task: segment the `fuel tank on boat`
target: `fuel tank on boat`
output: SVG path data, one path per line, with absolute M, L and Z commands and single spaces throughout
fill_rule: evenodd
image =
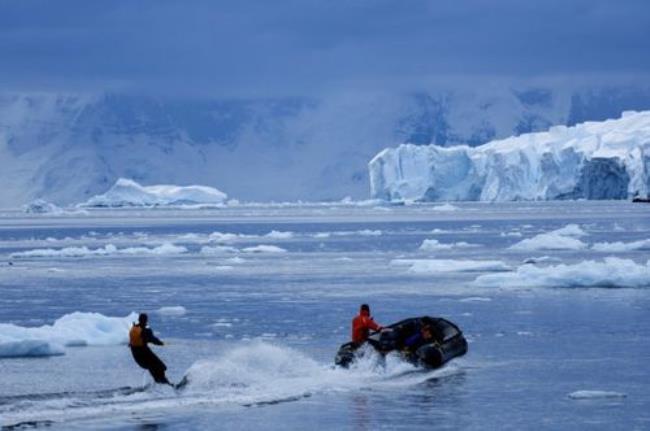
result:
M 420 366 L 431 368 L 438 368 L 453 358 L 464 355 L 468 349 L 467 342 L 458 326 L 444 318 L 427 316 L 406 319 L 385 327 L 381 332 L 375 332 L 369 336 L 367 343 L 382 355 L 396 351 L 406 360 Z M 347 367 L 361 354 L 360 345 L 350 342 L 340 346 L 335 359 L 336 365 Z M 419 333 L 424 326 L 431 327 L 432 339 L 415 346 L 407 347 L 406 342 L 409 337 Z

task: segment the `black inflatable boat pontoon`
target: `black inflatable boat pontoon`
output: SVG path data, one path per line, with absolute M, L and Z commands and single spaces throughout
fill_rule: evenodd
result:
M 390 352 L 396 351 L 400 353 L 404 359 L 417 365 L 432 368 L 437 368 L 454 358 L 466 354 L 468 347 L 467 342 L 458 326 L 443 318 L 425 316 L 406 319 L 386 327 L 391 329 L 373 333 L 369 337 L 367 343 L 373 347 L 377 352 L 384 355 Z M 356 359 L 359 345 L 349 342 L 341 346 L 335 358 L 336 365 L 347 367 Z M 424 325 L 431 327 L 433 334 L 433 341 L 425 343 L 413 351 L 405 348 L 405 342 L 411 336 L 418 333 Z

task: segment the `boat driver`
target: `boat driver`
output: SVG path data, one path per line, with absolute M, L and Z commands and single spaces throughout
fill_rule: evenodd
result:
M 362 304 L 360 307 L 360 313 L 352 320 L 352 341 L 357 347 L 368 340 L 369 330 L 380 331 L 384 328 L 375 322 L 370 315 L 370 308 L 368 304 Z

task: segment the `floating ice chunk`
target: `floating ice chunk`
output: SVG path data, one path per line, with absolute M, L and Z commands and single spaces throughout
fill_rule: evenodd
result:
M 620 398 L 626 398 L 627 394 L 620 392 L 609 391 L 595 390 L 579 390 L 568 394 L 568 398 L 577 400 L 592 399 Z
M 287 250 L 273 245 L 267 245 L 261 244 L 263 245 L 259 245 L 242 249 L 243 252 L 250 253 L 282 253 L 287 252 Z
M 201 254 L 211 255 L 215 255 L 231 253 L 238 253 L 239 251 L 237 248 L 229 246 L 203 246 L 200 250 Z
M 441 243 L 435 239 L 425 239 L 419 248 L 422 251 L 437 251 L 448 250 L 456 248 L 463 248 L 478 247 L 478 245 L 465 242 L 447 243 Z
M 502 261 L 494 260 L 464 260 L 442 259 L 394 259 L 390 264 L 397 265 L 410 265 L 409 272 L 418 273 L 425 273 L 462 272 L 485 271 L 509 271 L 511 268 Z
M 162 245 L 151 248 L 147 247 L 131 247 L 117 250 L 117 254 L 134 255 L 156 255 L 179 254 L 185 253 L 188 251 L 186 247 L 182 246 L 175 245 L 171 243 L 163 243 Z
M 67 247 L 60 249 L 54 249 L 50 248 L 44 249 L 36 249 L 12 253 L 10 257 L 16 258 L 51 257 L 78 257 L 97 256 L 120 255 L 154 255 L 177 254 L 188 252 L 186 248 L 169 243 L 165 243 L 156 247 L 133 247 L 118 249 L 114 244 L 108 244 L 103 247 L 95 249 L 91 249 L 85 246 L 79 247 Z
M 604 242 L 596 243 L 591 246 L 594 251 L 605 252 L 623 252 L 641 250 L 650 250 L 650 239 L 647 239 L 630 242 L 614 242 L 610 243 L 608 242 Z
M 356 232 L 359 233 L 357 234 L 364 236 L 378 236 L 382 235 L 382 231 L 380 230 L 376 230 L 364 229 Z
M 39 214 L 62 214 L 63 210 L 59 207 L 52 203 L 46 201 L 42 199 L 36 199 L 23 207 L 24 213 Z
M 293 232 L 272 230 L 272 231 L 265 235 L 264 236 L 264 237 L 274 239 L 288 239 L 293 238 L 294 234 Z
M 500 235 L 502 237 L 521 237 L 523 234 L 521 232 L 517 231 L 513 231 L 509 232 L 501 232 Z
M 587 244 L 578 239 L 552 232 L 548 233 L 540 234 L 532 238 L 525 239 L 509 247 L 511 250 L 528 251 L 551 250 L 582 250 L 587 248 Z
M 187 186 L 163 185 L 143 186 L 132 180 L 120 178 L 106 193 L 92 197 L 81 206 L 96 207 L 152 206 L 187 204 L 223 204 L 227 198 L 226 194 L 212 187 L 196 185 Z
M 0 358 L 23 357 L 38 357 L 63 355 L 65 351 L 62 345 L 41 340 L 6 341 L 3 336 L 0 335 Z
M 187 309 L 185 307 L 181 306 L 164 306 L 155 311 L 158 314 L 164 316 L 182 316 L 186 314 L 187 313 Z
M 234 264 L 242 264 L 246 262 L 246 260 L 240 257 L 237 256 L 232 258 L 226 259 L 226 262 Z
M 608 257 L 601 261 L 586 260 L 579 263 L 570 265 L 564 264 L 546 267 L 540 267 L 532 265 L 521 265 L 515 272 L 500 274 L 488 274 L 479 276 L 474 282 L 475 285 L 485 287 L 645 287 L 650 286 L 650 259 L 645 265 L 636 263 L 632 260 L 613 257 Z
M 447 203 L 445 203 L 445 204 L 432 207 L 431 210 L 441 212 L 451 212 L 460 210 L 460 208 L 451 204 Z
M 526 264 L 542 263 L 547 262 L 559 262 L 560 260 L 561 259 L 549 256 L 542 256 L 538 257 L 530 257 L 523 260 L 523 263 Z
M 117 345 L 126 343 L 131 323 L 138 318 L 134 312 L 125 318 L 109 317 L 96 313 L 75 312 L 63 316 L 55 321 L 53 325 L 46 325 L 38 327 L 23 327 L 12 324 L 0 324 L 0 357 L 35 356 L 59 355 L 64 353 L 63 346 Z
M 579 225 L 575 224 L 569 224 L 561 228 L 548 233 L 553 233 L 558 235 L 574 237 L 588 236 L 588 233 L 583 230 Z
M 492 301 L 492 299 L 488 297 L 467 297 L 459 300 L 459 302 L 488 302 Z
M 234 269 L 234 267 L 230 265 L 215 265 L 213 268 L 218 271 L 229 271 Z

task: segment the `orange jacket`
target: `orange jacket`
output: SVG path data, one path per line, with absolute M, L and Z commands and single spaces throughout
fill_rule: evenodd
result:
M 370 329 L 377 331 L 381 329 L 381 326 L 376 323 L 369 314 L 365 311 L 361 311 L 359 315 L 354 318 L 352 322 L 352 341 L 359 344 L 365 342 L 368 337 Z

